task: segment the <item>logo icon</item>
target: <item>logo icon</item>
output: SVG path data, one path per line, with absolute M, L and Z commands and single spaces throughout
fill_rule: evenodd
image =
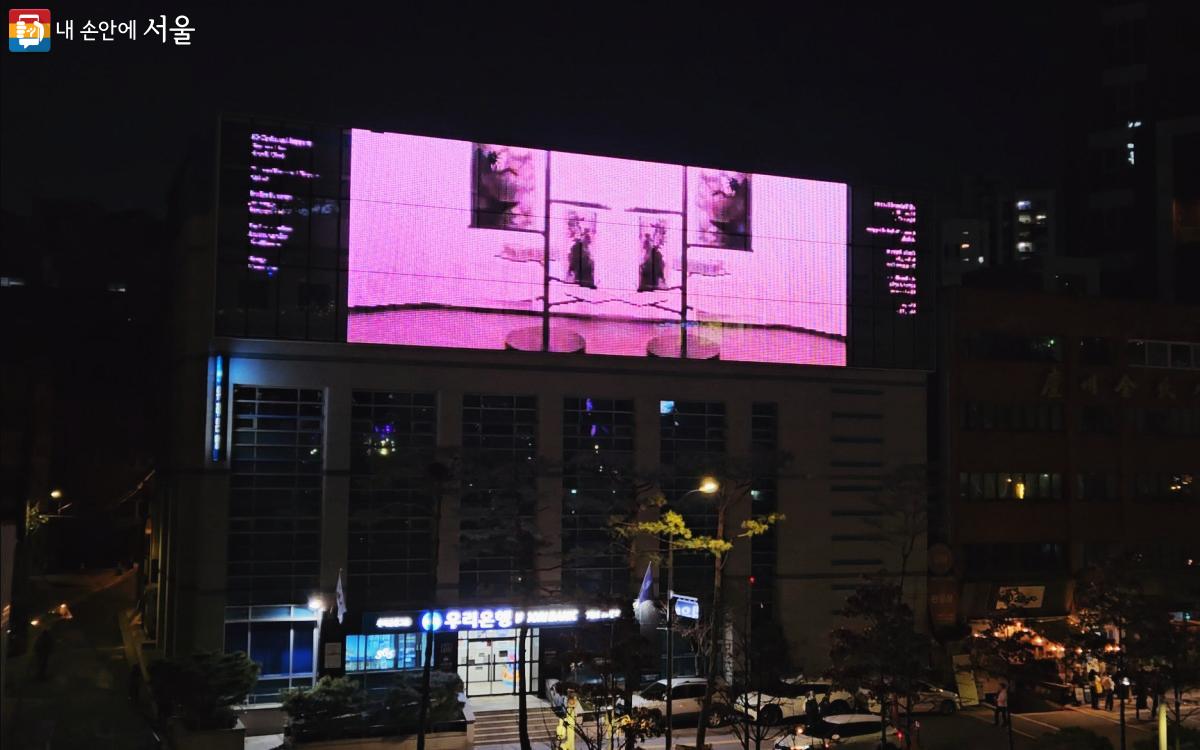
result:
M 8 18 L 9 34 L 9 52 L 50 52 L 52 29 L 49 9 L 10 9 Z

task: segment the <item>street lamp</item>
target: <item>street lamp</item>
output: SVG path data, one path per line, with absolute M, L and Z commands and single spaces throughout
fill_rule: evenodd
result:
M 61 489 L 56 488 L 50 492 L 50 496 L 52 499 L 59 500 L 63 497 L 63 493 Z
M 673 568 L 674 532 L 668 536 L 667 579 L 667 652 L 666 703 L 665 750 L 672 750 L 672 696 L 674 661 L 674 635 Z M 703 476 L 698 487 L 685 493 L 680 498 L 680 502 L 695 493 L 712 495 L 720 489 L 720 483 L 712 476 Z

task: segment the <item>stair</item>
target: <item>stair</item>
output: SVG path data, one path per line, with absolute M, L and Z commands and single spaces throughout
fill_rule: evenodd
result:
M 513 745 L 519 743 L 518 710 L 514 709 L 475 711 L 474 747 L 503 745 Z M 541 706 L 530 706 L 527 711 L 527 724 L 531 742 L 542 744 L 554 738 L 558 718 L 550 708 Z

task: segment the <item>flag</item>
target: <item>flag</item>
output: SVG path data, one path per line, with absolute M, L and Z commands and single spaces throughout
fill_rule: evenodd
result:
M 343 621 L 347 609 L 343 583 L 343 573 L 341 568 L 339 571 L 336 586 L 336 596 L 337 618 L 340 625 Z
M 636 620 L 644 627 L 651 627 L 657 623 L 657 607 L 652 594 L 654 582 L 652 565 L 648 564 L 638 596 L 633 607 Z
M 639 605 L 651 599 L 653 584 L 653 573 L 652 564 L 648 563 L 637 599 L 634 605 Z

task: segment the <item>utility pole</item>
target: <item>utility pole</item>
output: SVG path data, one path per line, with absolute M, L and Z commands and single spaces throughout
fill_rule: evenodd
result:
M 674 648 L 673 643 L 674 609 L 673 596 L 673 564 L 674 536 L 672 532 L 668 538 L 667 566 L 667 647 L 666 688 L 666 705 L 665 750 L 673 750 L 672 739 L 672 697 Z

